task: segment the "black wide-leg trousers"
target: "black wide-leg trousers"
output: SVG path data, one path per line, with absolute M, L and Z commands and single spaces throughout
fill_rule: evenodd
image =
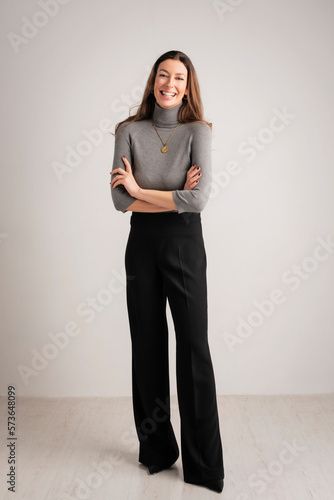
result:
M 176 369 L 177 391 L 180 419 L 181 451 L 184 481 L 199 482 L 211 479 L 224 478 L 223 453 L 219 425 L 214 374 L 208 342 L 207 286 L 206 273 L 207 264 L 200 213 L 176 212 L 145 213 L 133 212 L 130 219 L 130 230 L 125 253 L 126 292 L 132 351 L 132 392 L 134 417 L 139 443 L 139 461 L 146 465 L 154 464 L 159 466 L 174 463 L 179 455 L 179 449 L 170 420 L 170 399 L 168 345 L 168 330 L 166 314 L 166 300 L 168 300 L 173 320 L 176 337 Z

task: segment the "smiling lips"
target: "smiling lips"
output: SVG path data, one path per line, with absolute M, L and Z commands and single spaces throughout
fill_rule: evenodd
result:
M 167 91 L 160 90 L 160 92 L 163 96 L 170 97 L 175 97 L 176 95 L 176 93 L 166 92 Z

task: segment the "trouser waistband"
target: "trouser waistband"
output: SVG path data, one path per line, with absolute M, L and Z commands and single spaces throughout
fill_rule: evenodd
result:
M 194 225 L 201 225 L 201 214 L 193 212 L 184 212 L 180 213 L 174 212 L 157 212 L 153 213 L 143 212 L 132 212 L 130 219 L 130 225 L 133 227 L 178 227 L 182 228 Z

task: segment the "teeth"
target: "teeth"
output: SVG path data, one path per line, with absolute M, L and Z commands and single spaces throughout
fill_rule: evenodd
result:
M 161 91 L 162 94 L 168 96 L 174 96 L 177 94 L 173 93 L 169 93 L 164 91 Z

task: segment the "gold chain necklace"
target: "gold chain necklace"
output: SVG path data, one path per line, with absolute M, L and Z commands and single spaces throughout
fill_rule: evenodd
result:
M 152 125 L 154 128 L 162 143 L 162 145 L 161 150 L 160 148 L 161 153 L 167 153 L 168 151 L 168 147 L 167 142 L 170 140 L 176 129 L 180 124 L 179 124 L 175 127 L 174 128 L 172 132 L 165 143 L 163 141 L 156 128 L 152 122 Z

